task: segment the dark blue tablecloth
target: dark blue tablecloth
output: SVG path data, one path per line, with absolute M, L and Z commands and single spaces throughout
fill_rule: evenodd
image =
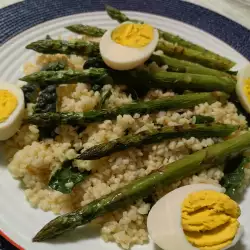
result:
M 177 0 L 98 0 L 25 0 L 24 2 L 18 3 L 2 9 L 0 11 L 0 45 L 17 34 L 37 24 L 56 18 L 68 15 L 85 12 L 103 10 L 105 4 L 109 4 L 121 9 L 141 11 L 157 14 L 179 20 L 195 26 L 208 32 L 219 38 L 229 44 L 247 58 L 250 59 L 250 31 L 242 26 L 226 18 L 201 7 Z M 16 249 L 0 237 L 0 250 L 13 250 Z

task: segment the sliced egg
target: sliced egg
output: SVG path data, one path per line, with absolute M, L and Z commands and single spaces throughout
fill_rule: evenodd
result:
M 242 105 L 246 111 L 250 113 L 250 64 L 247 65 L 247 66 L 238 71 L 237 77 L 236 92 L 239 99 Z
M 213 185 L 207 184 L 195 184 L 191 185 L 188 185 L 174 190 L 163 197 L 153 206 L 148 216 L 147 221 L 147 226 L 149 234 L 153 241 L 160 247 L 164 250 L 196 250 L 199 249 L 195 247 L 190 243 L 189 243 L 184 233 L 182 226 L 182 204 L 184 200 L 189 194 L 197 191 L 208 190 L 213 190 L 218 192 L 222 192 L 222 189 Z M 231 245 L 223 249 L 227 249 L 235 245 L 239 240 L 243 232 L 243 228 L 239 226 L 238 232 L 237 232 Z
M 115 29 L 108 30 L 103 36 L 100 42 L 100 52 L 104 62 L 111 68 L 117 70 L 127 70 L 132 69 L 142 64 L 148 59 L 155 49 L 159 39 L 159 35 L 157 29 L 150 26 L 153 30 L 152 37 L 149 42 L 149 43 L 145 45 L 141 43 L 142 46 L 138 46 L 138 44 L 136 44 L 137 38 L 135 38 L 135 42 L 134 46 L 130 43 L 125 41 L 124 45 L 117 42 L 112 39 L 112 34 Z M 133 24 L 129 22 L 122 23 L 120 26 L 128 24 Z
M 22 90 L 18 87 L 13 84 L 5 83 L 1 83 L 0 81 L 0 141 L 6 140 L 13 136 L 18 130 L 20 127 L 24 113 L 25 104 L 24 103 L 24 96 Z

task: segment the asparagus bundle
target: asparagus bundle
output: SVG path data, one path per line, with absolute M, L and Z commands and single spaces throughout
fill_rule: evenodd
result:
M 142 83 L 144 88 L 158 88 L 178 90 L 210 91 L 223 91 L 229 93 L 235 90 L 235 81 L 228 77 L 221 77 L 210 75 L 204 75 L 183 73 L 167 72 L 162 71 L 154 73 L 143 70 L 134 70 L 122 72 L 101 68 L 91 68 L 81 71 L 71 69 L 63 71 L 51 71 L 37 72 L 22 78 L 20 80 L 33 83 L 42 84 L 58 84 L 80 82 L 86 82 L 88 83 L 102 86 L 108 83 L 116 82 L 122 84 L 132 85 L 135 87 L 141 87 Z
M 225 159 L 250 147 L 250 131 L 242 135 L 214 145 L 187 156 L 168 165 L 149 175 L 136 180 L 123 187 L 80 208 L 75 211 L 58 217 L 46 224 L 36 235 L 33 239 L 33 241 L 44 241 L 50 238 L 53 238 L 77 227 L 85 224 L 96 218 L 105 214 L 116 210 L 134 202 L 138 199 L 146 197 L 150 193 L 159 185 L 168 185 L 183 178 L 191 175 L 204 169 L 206 169 L 218 164 L 222 164 Z
M 181 59 L 201 64 L 202 65 L 207 67 L 224 71 L 231 69 L 231 68 L 236 64 L 218 55 L 214 54 L 208 54 L 204 52 L 199 51 L 188 48 L 183 47 L 179 45 L 174 44 L 164 41 L 159 41 L 157 45 L 157 49 L 163 51 L 166 55 L 180 59 Z
M 160 37 L 169 42 L 173 44 L 178 44 L 179 46 L 183 46 L 184 48 L 188 48 L 192 50 L 199 51 L 204 55 L 202 56 L 209 58 L 209 57 L 213 58 L 217 58 L 221 63 L 222 65 L 224 64 L 228 66 L 224 69 L 230 69 L 235 63 L 230 60 L 215 53 L 211 51 L 209 51 L 202 47 L 184 39 L 178 36 L 168 32 L 164 31 L 158 29 Z M 129 19 L 126 15 L 119 10 L 110 6 L 106 6 L 106 10 L 108 14 L 112 19 L 116 20 L 121 23 L 124 22 L 128 21 L 133 22 L 142 23 L 142 21 L 134 20 Z
M 232 81 L 236 82 L 236 80 L 235 76 L 225 72 L 205 67 L 199 64 L 187 61 L 176 59 L 178 58 L 173 58 L 166 55 L 161 55 L 153 54 L 150 58 L 151 61 L 155 61 L 159 66 L 167 65 L 168 67 L 167 71 L 179 72 L 184 73 L 189 73 L 205 75 L 212 75 L 220 77 L 227 77 L 231 79 Z
M 54 84 L 71 83 L 75 83 L 76 81 L 81 82 L 87 82 L 93 84 L 98 84 L 105 85 L 106 83 L 110 83 L 110 78 L 106 69 L 98 68 L 99 69 L 94 68 L 90 68 L 82 71 L 69 69 L 68 70 L 50 71 L 44 71 L 36 72 L 32 74 L 22 77 L 20 80 L 24 81 L 43 85 L 45 84 L 49 85 Z
M 70 25 L 65 28 L 73 32 L 78 34 L 82 34 L 93 37 L 102 37 L 106 31 L 107 30 L 103 29 L 93 26 L 78 24 L 74 24 L 76 25 Z
M 228 125 L 224 125 L 213 124 L 209 125 L 191 125 L 171 127 L 166 127 L 162 129 L 156 130 L 144 131 L 134 135 L 130 135 L 124 136 L 114 140 L 94 146 L 82 152 L 77 158 L 83 160 L 90 160 L 99 159 L 103 157 L 111 155 L 113 153 L 121 151 L 133 147 L 140 147 L 144 145 L 160 142 L 164 140 L 182 137 L 183 138 L 187 138 L 194 137 L 198 138 L 215 137 L 224 137 L 229 135 L 237 129 L 237 126 Z
M 57 54 L 57 53 L 70 55 L 71 54 L 79 55 L 84 56 L 94 56 L 99 55 L 99 43 L 94 42 L 90 42 L 79 40 L 69 41 L 44 39 L 46 40 L 39 40 L 31 43 L 26 46 L 26 49 L 31 49 L 35 51 L 40 53 L 51 54 Z
M 46 127 L 50 125 L 68 124 L 71 125 L 83 125 L 85 124 L 99 122 L 110 119 L 115 119 L 119 115 L 123 115 L 128 114 L 132 115 L 138 113 L 142 115 L 144 114 L 148 114 L 160 111 L 173 110 L 183 109 L 187 109 L 204 102 L 212 103 L 218 101 L 224 103 L 229 97 L 228 95 L 222 92 L 212 92 L 206 93 L 196 93 L 181 95 L 176 95 L 172 97 L 167 97 L 160 99 L 149 101 L 144 102 L 140 102 L 124 105 L 112 110 L 94 110 L 86 112 L 72 112 L 52 113 L 48 113 L 34 114 L 27 117 L 26 122 L 28 123 L 37 125 L 41 127 Z

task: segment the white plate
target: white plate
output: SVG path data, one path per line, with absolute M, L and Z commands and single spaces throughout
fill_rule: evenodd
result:
M 55 216 L 51 213 L 31 208 L 25 199 L 23 191 L 19 187 L 19 181 L 12 179 L 3 162 L 3 157 L 0 156 L 0 163 L 1 161 L 0 166 L 0 227 L 2 231 L 18 244 L 27 250 L 71 250 L 94 249 L 103 250 L 107 249 L 112 250 L 119 250 L 116 244 L 110 243 L 104 243 L 96 230 L 90 230 L 85 228 L 79 229 L 64 236 L 52 243 L 32 243 L 31 239 L 42 226 Z M 48 33 L 53 37 L 60 35 L 66 36 L 72 34 L 63 28 L 68 25 L 76 23 L 82 23 L 107 28 L 114 26 L 117 22 L 110 20 L 105 12 L 92 12 L 94 13 L 80 14 L 61 18 L 50 21 L 34 27 L 13 38 L 0 48 L 0 79 L 10 82 L 16 83 L 21 74 L 21 67 L 25 62 L 30 61 L 34 57 L 35 53 L 31 51 L 25 50 L 25 45 L 35 40 L 44 38 Z M 198 29 L 183 23 L 170 19 L 154 15 L 136 12 L 127 12 L 132 18 L 141 19 L 155 26 L 180 35 L 193 42 L 200 44 L 237 62 L 237 67 L 239 68 L 245 65 L 248 61 L 242 56 L 228 45 L 214 37 Z M 249 214 L 250 202 L 250 192 L 246 192 L 245 199 L 241 204 L 242 212 L 241 222 L 245 227 L 245 236 L 243 241 L 246 246 L 237 246 L 237 250 L 241 249 L 250 250 L 250 218 Z M 149 250 L 156 249 L 152 243 L 147 245 L 134 247 L 133 249 Z

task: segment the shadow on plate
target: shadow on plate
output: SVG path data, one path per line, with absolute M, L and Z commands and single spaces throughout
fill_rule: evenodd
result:
M 79 227 L 74 230 L 63 235 L 55 239 L 49 241 L 49 243 L 54 244 L 62 244 L 66 243 L 82 241 L 83 240 L 99 238 L 100 236 L 100 227 L 95 225 L 86 225 L 88 226 Z

